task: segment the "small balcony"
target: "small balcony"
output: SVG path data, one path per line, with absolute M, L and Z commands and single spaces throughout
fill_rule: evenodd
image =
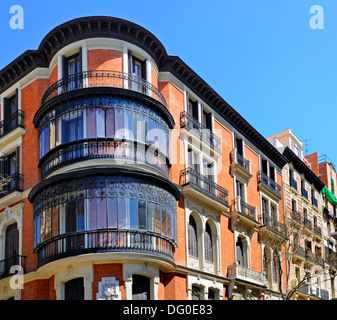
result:
M 292 248 L 293 259 L 294 261 L 303 262 L 305 259 L 305 251 L 303 247 L 299 245 L 293 245 Z
M 322 238 L 322 232 L 321 228 L 320 228 L 316 225 L 315 224 L 313 229 L 314 231 L 314 235 L 319 238 Z
M 253 230 L 259 223 L 257 219 L 256 207 L 254 207 L 242 200 L 240 196 L 237 196 L 234 201 L 234 205 L 230 214 L 231 216 L 231 227 L 233 232 L 235 228 L 239 223 L 242 225 L 246 226 L 247 229 Z
M 230 154 L 230 159 L 231 163 L 230 167 L 231 169 L 231 173 L 233 176 L 235 172 L 236 173 L 243 177 L 248 181 L 252 177 L 251 168 L 251 161 L 246 159 L 238 152 L 236 148 L 233 148 L 233 149 Z
M 15 173 L 13 174 L 5 177 L 8 182 L 2 187 L 2 189 L 0 193 L 0 198 L 2 198 L 16 191 L 21 192 L 23 191 L 23 175 L 18 173 Z
M 326 300 L 329 300 L 329 291 L 322 289 L 318 287 L 307 284 L 302 284 L 298 289 L 298 291 L 304 294 L 312 296 L 318 298 Z
M 300 213 L 294 209 L 292 209 L 291 214 L 292 219 L 299 224 L 301 224 L 302 218 Z
M 267 214 L 268 215 L 264 215 L 261 218 L 260 234 L 265 236 L 267 240 L 268 239 L 272 239 L 274 241 L 280 240 L 283 241 L 287 237 L 285 225 L 276 219 L 271 217 Z
M 6 259 L 0 261 L 0 279 L 2 279 L 8 277 L 17 273 L 17 269 L 13 270 L 10 269 L 14 266 L 19 266 L 21 267 L 23 272 L 25 272 L 25 267 L 26 257 L 24 256 L 18 255 L 14 255 L 14 256 L 6 258 Z
M 303 223 L 305 228 L 311 232 L 312 230 L 312 225 L 311 221 L 307 218 L 304 218 Z
M 180 124 L 181 128 L 184 128 L 195 135 L 195 136 L 199 138 L 209 146 L 213 149 L 217 151 L 219 153 L 221 153 L 221 139 L 217 136 L 209 129 L 204 126 L 197 120 L 192 116 L 186 112 L 182 112 L 180 115 Z
M 180 185 L 182 186 L 182 190 L 183 194 L 188 195 L 197 199 L 201 198 L 207 203 L 215 208 L 223 210 L 229 208 L 228 201 L 228 191 L 207 177 L 202 175 L 191 168 L 188 168 L 181 171 L 180 176 Z
M 257 177 L 258 186 L 264 191 L 268 193 L 272 196 L 278 200 L 280 200 L 282 196 L 281 195 L 281 186 L 278 184 L 272 179 L 267 175 L 261 171 L 259 171 Z
M 13 141 L 24 134 L 26 131 L 25 132 L 24 119 L 24 112 L 20 110 L 18 110 L 2 121 L 0 123 L 0 148 L 1 148 L 5 145 Z
M 265 287 L 266 285 L 266 281 L 264 272 L 257 271 L 245 266 L 241 265 L 240 265 L 236 262 L 232 263 L 234 264 L 228 266 L 227 269 L 228 276 L 229 280 L 237 280 L 247 282 L 256 285 Z
M 157 88 L 145 80 L 134 75 L 118 71 L 104 70 L 95 70 L 93 71 L 87 71 L 71 75 L 58 81 L 49 87 L 42 98 L 41 105 L 43 105 L 53 98 L 64 93 L 85 88 L 113 87 L 116 88 L 125 89 L 138 92 L 152 97 L 162 103 L 167 109 L 167 104 L 163 96 Z

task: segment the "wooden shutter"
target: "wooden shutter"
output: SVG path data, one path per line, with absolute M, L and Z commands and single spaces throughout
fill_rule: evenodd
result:
M 206 125 L 207 129 L 209 129 L 212 133 L 212 114 L 210 113 L 206 113 Z
M 198 102 L 196 101 L 194 102 L 192 102 L 192 114 L 193 118 L 194 118 L 199 121 L 198 115 L 199 113 L 198 106 Z
M 11 267 L 14 265 L 18 264 L 19 244 L 19 232 L 17 228 L 17 223 L 14 223 L 7 227 L 6 231 L 5 240 L 5 273 L 9 272 Z
M 83 51 L 81 46 L 79 49 L 79 66 L 78 73 L 82 73 L 83 69 L 83 58 L 82 53 Z
M 142 75 L 142 79 L 147 80 L 147 65 L 146 61 L 148 60 L 144 60 L 141 65 L 142 72 L 141 77 Z

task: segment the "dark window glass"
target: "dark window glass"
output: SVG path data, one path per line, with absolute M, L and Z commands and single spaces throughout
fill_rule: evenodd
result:
M 84 300 L 84 282 L 83 278 L 77 278 L 66 282 L 64 286 L 65 288 L 65 300 Z
M 193 217 L 191 215 L 189 219 L 188 234 L 188 245 L 189 255 L 196 257 L 198 257 L 198 253 L 197 236 L 197 228 L 196 223 Z
M 150 279 L 147 277 L 139 275 L 133 275 L 132 292 L 132 299 L 135 300 L 150 300 Z

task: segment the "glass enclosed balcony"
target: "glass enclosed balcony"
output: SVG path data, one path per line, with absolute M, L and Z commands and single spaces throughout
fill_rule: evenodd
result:
M 35 239 L 34 250 L 38 255 L 38 264 L 41 265 L 64 257 L 97 252 L 115 252 L 140 253 L 163 257 L 172 261 L 174 249 L 176 245 L 176 215 L 177 207 L 176 202 L 179 197 L 179 190 L 168 181 L 151 174 L 126 170 L 106 169 L 95 169 L 81 172 L 58 175 L 43 182 L 32 190 L 28 198 L 34 205 L 34 225 Z

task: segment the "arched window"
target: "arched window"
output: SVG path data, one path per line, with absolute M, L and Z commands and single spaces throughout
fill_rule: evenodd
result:
M 197 228 L 195 220 L 191 215 L 189 219 L 188 232 L 188 249 L 189 255 L 196 257 L 198 257 L 198 253 L 197 234 Z
M 236 244 L 236 248 L 237 262 L 238 264 L 243 266 L 245 262 L 244 259 L 244 252 L 243 243 L 241 237 L 238 237 Z
M 204 240 L 205 256 L 205 260 L 211 262 L 213 262 L 213 253 L 212 238 L 212 234 L 211 229 L 208 223 L 206 223 L 206 229 L 204 235 Z

